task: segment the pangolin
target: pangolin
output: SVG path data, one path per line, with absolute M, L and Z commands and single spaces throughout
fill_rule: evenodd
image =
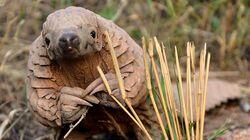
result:
M 59 128 L 76 121 L 83 114 L 87 114 L 84 120 L 82 127 L 84 127 L 92 133 L 101 133 L 109 131 L 123 131 L 126 135 L 132 131 L 138 139 L 143 139 L 144 135 L 142 132 L 109 96 L 96 68 L 97 66 L 101 67 L 112 89 L 112 94 L 123 103 L 116 78 L 112 61 L 107 45 L 104 32 L 107 31 L 112 41 L 112 47 L 114 48 L 125 85 L 126 95 L 128 99 L 137 112 L 151 134 L 160 138 L 157 129 L 160 128 L 156 125 L 155 117 L 149 110 L 148 103 L 146 103 L 146 96 L 145 77 L 142 52 L 141 48 L 126 32 L 111 21 L 104 18 L 86 9 L 78 7 L 70 7 L 58 10 L 48 16 L 45 22 L 40 36 L 31 44 L 28 65 L 28 98 L 31 110 L 39 122 L 47 126 Z M 119 129 L 112 124 L 107 124 L 114 121 L 121 126 Z M 109 115 L 114 116 L 110 119 Z

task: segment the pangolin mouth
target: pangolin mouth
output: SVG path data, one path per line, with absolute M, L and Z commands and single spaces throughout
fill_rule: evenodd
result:
M 70 53 L 74 52 L 78 52 L 79 50 L 77 48 L 69 46 L 68 49 L 69 54 Z
M 62 52 L 66 55 L 68 55 L 75 54 L 80 52 L 78 47 L 74 47 L 70 46 L 65 50 Z
M 79 56 L 79 52 L 80 52 L 78 48 L 69 46 L 67 49 L 62 51 L 63 53 L 62 52 L 62 57 L 70 59 L 73 58 L 71 59 L 78 57 Z

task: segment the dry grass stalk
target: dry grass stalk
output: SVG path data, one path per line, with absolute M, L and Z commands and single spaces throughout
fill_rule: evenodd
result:
M 166 100 L 168 109 L 171 115 L 172 114 L 174 116 L 174 120 L 173 123 L 174 127 L 173 131 L 176 133 L 178 133 L 178 138 L 180 139 L 182 137 L 181 134 L 179 126 L 178 128 L 179 124 L 177 114 L 177 110 L 175 105 L 173 93 L 171 81 L 169 71 L 166 57 L 164 58 L 161 48 L 156 37 L 154 37 L 154 41 L 156 49 L 158 54 L 159 60 L 160 62 L 161 72 L 163 76 L 164 83 L 167 85 L 164 87 L 166 91 Z
M 197 102 L 198 98 L 198 93 L 196 93 L 197 87 L 196 85 L 197 77 L 195 66 L 195 47 L 193 43 L 192 42 L 190 51 L 191 61 L 191 66 L 192 80 L 194 87 L 193 85 L 194 90 L 193 88 L 194 94 L 193 92 L 194 98 L 194 104 L 195 108 L 194 109 L 196 110 L 194 110 L 196 117 L 196 126 L 195 133 L 195 137 L 193 136 L 192 138 L 197 140 L 198 130 L 197 130 L 199 127 L 199 122 L 197 121 L 199 117 L 196 115 L 200 114 L 198 112 L 198 108 L 196 107 L 199 107 L 198 100 Z M 193 126 L 192 128 L 194 129 Z
M 206 49 L 206 43 L 205 46 L 200 55 L 200 61 L 199 78 L 197 92 L 195 95 L 195 100 L 196 124 L 196 131 L 195 135 L 196 135 L 195 139 L 197 140 L 201 140 L 203 139 L 204 121 L 206 104 L 207 88 L 208 77 L 210 60 L 210 54 L 207 55 Z M 194 49 L 193 45 L 191 45 L 191 62 L 194 61 L 193 51 Z M 196 79 L 195 72 L 193 72 L 192 78 L 193 76 L 194 86 Z M 194 69 L 191 70 L 194 71 Z M 207 56 L 207 59 L 206 57 Z
M 199 119 L 198 125 L 199 123 L 198 132 L 199 130 L 198 134 L 195 135 L 199 135 L 196 137 L 200 140 L 202 139 L 201 129 L 202 119 L 202 112 L 203 108 L 202 107 L 204 96 L 203 92 L 204 86 L 204 75 L 205 63 L 206 47 L 202 50 L 200 60 L 200 62 L 199 80 L 198 87 L 198 93 L 199 105 L 198 103 L 199 108 L 197 109 L 199 109 L 197 115 L 198 113 Z
M 207 88 L 208 78 L 209 71 L 210 57 L 211 57 L 209 52 L 207 56 L 206 68 L 205 75 L 205 79 L 203 93 L 203 98 L 202 102 L 203 100 L 202 108 L 201 123 L 201 130 L 200 135 L 201 133 L 201 139 L 203 140 L 203 136 L 202 136 L 204 128 L 204 120 L 205 116 L 206 104 Z
M 186 131 L 187 140 L 190 140 L 189 124 L 188 117 L 187 118 L 187 113 L 186 104 L 185 104 L 183 91 L 182 84 L 182 80 L 180 67 L 178 55 L 176 45 L 175 48 L 175 52 L 176 66 L 177 70 L 178 82 L 179 86 L 180 96 L 181 100 L 180 98 L 181 105 L 183 112 L 184 120 Z
M 157 107 L 157 104 L 154 98 L 153 91 L 152 93 L 151 79 L 150 75 L 149 68 L 147 61 L 147 52 L 146 47 L 145 38 L 142 38 L 143 53 L 144 59 L 145 72 L 146 76 L 146 85 L 149 92 L 150 98 L 153 105 L 153 107 L 156 113 L 157 117 L 159 123 L 163 134 L 165 139 L 168 139 L 168 137 L 166 133 L 166 130 L 165 130 L 163 122 L 161 116 Z M 150 51 L 150 55 L 152 52 L 153 51 Z M 152 45 L 151 42 L 150 45 Z
M 3 37 L 0 41 L 0 50 L 3 46 L 5 42 L 6 43 L 8 41 L 10 33 L 11 33 L 11 28 L 12 30 L 13 25 L 18 19 L 18 17 L 16 17 L 12 18 L 12 19 L 8 21 L 5 33 Z M 10 18 L 10 16 L 7 17 Z
M 171 124 L 168 114 L 167 106 L 169 106 L 169 102 L 166 102 L 165 98 L 164 100 L 164 94 L 162 90 L 160 81 L 158 73 L 158 70 L 154 59 L 153 52 L 153 43 L 151 38 L 149 41 L 149 46 L 148 51 L 152 65 L 153 71 L 158 88 L 159 86 L 158 90 L 159 88 L 160 98 L 161 104 L 162 104 L 165 117 L 170 133 L 170 138 L 173 139 L 174 139 L 174 134 Z
M 200 121 L 201 109 L 200 104 L 201 106 L 201 102 L 202 96 L 201 98 L 202 93 L 200 92 L 202 92 L 201 87 L 202 89 L 202 84 L 203 76 L 202 78 L 203 72 L 203 60 L 202 62 L 203 58 L 204 50 L 202 50 L 200 56 L 200 61 L 199 76 L 198 86 L 197 90 L 198 90 L 196 94 L 196 140 L 200 140 Z
M 203 95 L 204 91 L 203 93 L 204 85 L 204 76 L 205 64 L 204 61 L 205 63 L 206 48 L 205 50 L 206 46 L 202 51 L 201 55 L 200 64 L 199 78 L 199 82 L 198 87 L 199 87 L 198 91 L 199 89 L 198 95 L 199 93 L 199 102 L 200 100 L 199 109 L 200 109 L 199 112 L 199 137 L 198 135 L 199 140 L 200 140 L 204 139 L 202 137 L 203 134 L 201 133 L 202 117 L 203 108 L 202 104 L 203 106 L 204 93 Z
M 174 125 L 176 126 L 174 126 L 178 134 L 178 138 L 181 139 L 182 137 L 181 130 L 178 119 L 177 111 L 178 111 L 176 107 L 175 99 L 173 94 L 174 94 L 173 92 L 171 79 L 170 77 L 170 73 L 169 71 L 166 53 L 164 49 L 165 47 L 162 42 L 162 50 L 165 63 L 167 76 L 167 87 L 165 88 L 169 89 L 168 92 L 170 94 L 171 98 L 170 98 L 173 105 L 173 112 L 172 112 L 174 115 Z
M 70 128 L 64 136 L 64 139 L 66 139 L 76 126 L 78 126 L 83 119 L 85 118 L 86 114 L 84 114 L 86 113 L 82 114 L 80 118 L 74 125 L 72 124 L 71 123 Z
M 138 127 L 142 129 L 139 123 L 138 122 L 131 114 L 122 104 L 122 103 L 111 94 L 111 89 L 105 76 L 103 72 L 100 67 L 99 65 L 97 68 L 100 75 L 107 90 L 112 99 L 125 111 L 132 120 L 136 123 Z
M 10 132 L 11 130 L 21 119 L 29 110 L 27 107 L 20 115 L 20 116 L 15 119 L 14 121 L 11 119 L 14 119 L 14 114 L 22 110 L 20 109 L 16 109 L 11 111 L 9 115 L 9 119 L 8 117 L 1 125 L 0 123 L 0 140 L 4 139 L 4 136 Z
M 182 86 L 182 75 L 179 62 L 178 53 L 175 46 L 175 62 L 176 66 L 179 89 L 179 95 L 180 101 L 181 113 L 184 118 L 184 127 L 179 122 L 177 112 L 176 103 L 177 103 L 174 97 L 173 89 L 169 71 L 166 53 L 165 53 L 163 44 L 160 46 L 156 37 L 154 37 L 154 40 L 150 39 L 148 46 L 148 53 L 147 51 L 145 38 L 142 38 L 142 43 L 143 49 L 147 88 L 159 123 L 161 128 L 162 133 L 165 139 L 168 139 L 168 136 L 164 127 L 164 121 L 161 117 L 155 98 L 153 94 L 151 82 L 151 76 L 149 70 L 149 66 L 147 56 L 147 52 L 149 55 L 150 61 L 152 65 L 153 75 L 155 77 L 155 81 L 159 91 L 159 96 L 157 96 L 159 99 L 163 108 L 164 113 L 164 117 L 168 127 L 171 139 L 181 139 L 185 138 L 188 140 L 202 140 L 203 138 L 204 123 L 206 100 L 206 94 L 210 59 L 210 55 L 209 53 L 206 59 L 206 46 L 201 52 L 200 56 L 200 60 L 199 77 L 196 76 L 195 67 L 195 48 L 193 44 L 188 42 L 187 45 L 187 54 L 186 71 L 187 87 L 186 91 L 187 96 L 186 101 L 184 94 Z M 136 113 L 126 96 L 124 85 L 121 75 L 116 56 L 109 37 L 107 31 L 105 34 L 114 65 L 116 74 L 118 80 L 121 93 L 124 100 L 126 104 L 132 113 L 132 114 L 111 94 L 111 90 L 105 77 L 103 72 L 99 66 L 97 68 L 109 94 L 116 102 L 142 130 L 146 135 L 148 139 L 152 139 L 145 127 L 142 123 L 139 117 Z M 164 84 L 162 85 L 160 80 L 158 71 L 153 52 L 155 46 L 160 64 L 160 74 L 162 75 Z M 194 123 L 194 110 L 196 117 L 196 132 L 194 132 L 194 128 L 192 124 Z M 195 108 L 193 108 L 193 103 L 195 104 Z M 181 132 L 182 128 L 185 131 Z M 194 102 L 192 96 L 194 96 Z M 164 93 L 163 88 L 165 91 Z
M 188 118 L 190 121 L 192 125 L 193 123 L 193 103 L 192 99 L 193 100 L 192 96 L 191 92 L 192 93 L 191 77 L 191 51 L 192 51 L 191 44 L 189 41 L 187 44 L 187 61 L 186 66 L 187 66 L 186 70 L 187 86 L 187 90 L 186 88 L 188 98 L 186 99 L 189 101 L 188 104 L 188 111 L 187 111 L 189 114 Z M 191 126 L 191 139 L 194 140 L 194 128 L 195 127 Z
M 169 115 L 167 119 L 167 121 L 166 119 L 168 125 L 170 125 L 168 128 L 169 128 L 171 139 L 175 139 L 171 137 L 174 137 L 174 134 L 178 133 L 179 135 L 177 136 L 181 137 L 181 133 L 179 128 L 177 124 L 177 123 L 174 122 L 174 126 L 171 126 L 170 117 Z M 164 61 L 165 61 L 166 69 L 168 72 L 168 67 L 166 55 L 164 48 L 165 48 L 162 42 L 162 49 Z M 173 108 L 171 112 L 172 113 L 176 115 L 176 120 L 177 118 L 177 108 L 176 110 L 175 104 L 173 104 Z M 174 101 L 173 97 L 170 97 L 171 102 L 173 103 L 173 99 Z M 171 80 L 169 78 L 167 83 L 170 83 L 171 84 Z M 169 106 L 168 103 L 166 104 Z M 168 85 L 171 86 L 172 86 L 172 85 Z M 170 107 L 166 107 L 169 108 L 170 108 Z M 167 111 L 166 113 L 168 113 Z M 169 75 L 169 72 L 168 73 Z
M 112 43 L 107 31 L 106 30 L 105 34 L 107 41 L 108 45 L 112 58 L 115 69 L 115 71 L 118 82 L 120 89 L 121 95 L 122 93 L 122 98 L 125 99 L 126 99 L 125 89 L 123 80 L 121 74 L 118 63 L 117 59 L 115 55 L 115 52 L 112 46 Z
M 200 56 L 200 62 L 199 77 L 196 76 L 195 67 L 195 48 L 193 43 L 187 43 L 187 52 L 186 73 L 187 87 L 186 91 L 187 97 L 185 101 L 184 97 L 184 93 L 182 87 L 182 79 L 177 50 L 175 47 L 175 57 L 176 61 L 175 62 L 177 71 L 177 75 L 179 87 L 180 103 L 181 108 L 184 119 L 184 126 L 180 125 L 176 113 L 177 115 L 176 106 L 175 108 L 177 102 L 175 102 L 172 87 L 167 61 L 166 54 L 164 50 L 164 45 L 160 46 L 155 36 L 154 39 L 154 44 L 158 54 L 158 58 L 160 63 L 161 72 L 165 85 L 166 93 L 165 93 L 159 88 L 160 95 L 159 98 L 162 103 L 164 103 L 164 100 L 162 100 L 162 95 L 166 94 L 166 108 L 168 109 L 173 116 L 172 117 L 172 125 L 168 128 L 173 130 L 172 132 L 177 132 L 178 136 L 173 139 L 181 139 L 185 138 L 194 140 L 194 139 L 198 140 L 203 139 L 204 122 L 206 101 L 206 94 L 207 86 L 206 88 L 208 77 L 210 58 L 210 53 L 207 57 L 207 62 L 205 62 L 206 58 L 206 49 L 202 49 Z M 153 48 L 150 39 L 149 41 L 149 54 L 153 70 L 154 78 L 155 76 L 157 86 L 160 87 L 159 80 L 159 76 L 157 76 L 157 66 L 155 66 L 154 58 L 153 53 Z M 194 130 L 194 125 L 193 127 L 194 119 L 194 112 L 195 110 L 197 121 L 196 123 L 197 129 L 195 134 Z M 167 118 L 171 117 L 171 116 L 167 116 L 165 121 L 166 121 L 168 125 L 168 120 Z M 181 133 L 181 128 L 185 128 L 185 131 Z M 195 96 L 194 102 L 193 100 L 193 96 Z M 193 104 L 195 104 L 195 108 L 193 108 Z M 165 109 L 163 113 L 166 113 Z M 195 84 L 198 80 L 197 85 Z M 171 130 L 170 131 L 170 135 L 171 137 Z M 164 110 L 164 104 L 163 107 Z
M 121 74 L 118 63 L 117 58 L 116 59 L 114 48 L 112 47 L 112 43 L 107 31 L 105 31 L 105 36 L 107 40 L 106 40 L 108 44 L 108 45 L 110 51 L 114 66 L 116 74 L 116 78 L 117 77 L 120 90 L 121 94 L 122 94 L 122 98 L 123 98 L 126 104 L 129 108 L 140 125 L 148 138 L 149 139 L 151 140 L 152 139 L 148 132 L 147 131 L 145 127 L 141 121 L 139 117 L 133 108 L 131 104 L 126 97 L 125 89 L 123 80 Z

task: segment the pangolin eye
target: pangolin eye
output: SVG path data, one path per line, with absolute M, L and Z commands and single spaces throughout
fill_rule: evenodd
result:
M 50 43 L 50 41 L 46 36 L 45 38 L 45 42 L 48 47 Z
M 96 37 L 96 32 L 95 31 L 91 31 L 90 35 L 94 38 Z

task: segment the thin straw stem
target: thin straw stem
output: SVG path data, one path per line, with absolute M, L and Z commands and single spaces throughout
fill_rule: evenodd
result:
M 164 49 L 165 47 L 163 43 L 161 43 L 163 58 L 164 60 L 167 73 L 166 78 L 167 76 L 167 81 L 168 81 L 166 86 L 168 87 L 166 87 L 168 90 L 169 95 L 170 93 L 170 102 L 172 103 L 173 107 L 174 121 L 175 129 L 177 129 L 177 132 L 179 139 L 182 139 L 182 136 L 180 127 L 177 113 L 176 105 L 174 96 L 172 90 L 173 92 L 171 78 L 170 79 L 170 74 L 168 66 L 168 62 L 165 50 Z
M 206 103 L 207 89 L 208 76 L 209 72 L 210 58 L 210 53 L 208 53 L 206 67 L 205 77 L 204 90 L 203 95 L 204 93 L 203 100 L 202 110 L 203 108 L 202 112 L 201 121 L 201 140 L 203 140 L 203 136 L 204 124 L 204 120 L 206 108 Z
M 187 140 L 190 140 L 189 124 L 187 117 L 186 106 L 184 100 L 182 85 L 182 81 L 181 74 L 180 66 L 178 56 L 177 49 L 175 45 L 175 57 L 176 61 L 177 73 L 178 79 L 180 90 L 180 96 L 181 96 L 180 98 L 183 109 L 184 120 L 186 131 Z
M 66 139 L 76 126 L 78 126 L 83 119 L 85 118 L 86 114 L 84 114 L 86 113 L 82 114 L 80 118 L 74 125 L 70 125 L 70 128 L 68 132 L 64 135 L 64 139 Z
M 166 130 L 165 130 L 163 122 L 160 115 L 159 111 L 157 107 L 156 100 L 155 102 L 154 96 L 152 91 L 151 80 L 150 76 L 149 67 L 147 63 L 147 56 L 146 52 L 147 54 L 146 49 L 145 38 L 142 38 L 143 53 L 144 63 L 145 68 L 146 80 L 147 89 L 148 89 L 151 101 L 153 105 L 154 110 L 155 110 L 158 121 L 162 130 L 162 132 L 164 136 L 165 139 L 168 139 L 168 137 L 166 133 Z
M 192 88 L 191 75 L 191 50 L 192 52 L 191 47 L 191 43 L 188 43 L 187 46 L 187 77 L 186 75 L 187 79 L 187 90 L 188 94 L 187 95 L 189 96 L 188 99 L 190 102 L 189 106 L 190 108 L 190 121 L 192 125 L 191 126 L 191 139 L 194 140 L 194 134 L 193 119 L 193 101 L 192 101 L 193 99 L 191 93 L 192 93 L 192 89 L 191 86 Z
M 167 132 L 164 126 L 164 118 L 169 129 L 170 139 L 183 139 L 183 136 L 185 136 L 187 140 L 203 140 L 204 124 L 206 105 L 207 88 L 209 67 L 210 59 L 210 54 L 206 55 L 206 43 L 204 49 L 200 52 L 199 69 L 199 77 L 195 71 L 195 48 L 193 43 L 188 42 L 186 50 L 187 55 L 186 68 L 186 81 L 187 85 L 186 90 L 186 95 L 184 96 L 183 88 L 181 71 L 177 49 L 175 46 L 175 60 L 177 76 L 179 91 L 179 95 L 181 111 L 180 112 L 184 120 L 184 124 L 180 124 L 178 117 L 177 106 L 171 80 L 168 64 L 167 58 L 163 43 L 160 45 L 156 37 L 148 41 L 148 49 L 146 43 L 144 36 L 142 39 L 143 54 L 145 70 L 146 80 L 146 85 L 152 105 L 156 114 L 157 120 L 160 126 L 163 135 L 165 139 L 169 139 L 168 138 Z M 111 90 L 107 80 L 103 72 L 99 66 L 97 68 L 100 75 L 108 92 L 111 97 L 129 116 L 144 133 L 149 140 L 153 140 L 152 139 L 139 117 L 135 111 L 129 99 L 127 98 L 123 80 L 122 78 L 114 48 L 112 47 L 111 40 L 106 30 L 105 35 L 107 40 L 108 48 L 110 52 L 112 59 L 121 94 L 123 99 L 129 110 L 118 100 L 111 94 Z M 152 82 L 151 84 L 152 77 L 154 77 L 155 83 L 158 87 L 157 94 L 163 108 L 164 116 L 161 116 L 153 91 Z M 157 56 L 159 60 L 160 68 L 158 68 L 155 61 L 154 52 L 154 47 L 156 48 Z M 158 70 L 161 72 L 163 79 L 164 86 L 161 83 Z M 152 64 L 152 69 L 153 75 L 151 75 L 148 62 Z M 196 123 L 196 129 L 193 125 L 194 121 L 194 113 L 195 111 Z M 182 134 L 181 128 L 183 128 L 183 132 Z
M 154 37 L 155 46 L 159 57 L 160 62 L 161 70 L 163 77 L 164 82 L 166 85 L 165 84 L 166 94 L 166 100 L 167 104 L 169 102 L 168 108 L 170 112 L 170 114 L 173 114 L 173 120 L 174 130 L 176 130 L 178 138 L 181 139 L 182 139 L 181 133 L 179 128 L 179 124 L 177 114 L 177 110 L 175 106 L 173 95 L 171 81 L 168 66 L 167 61 L 165 61 L 164 60 L 161 48 L 158 41 L 156 37 Z M 166 56 L 165 59 L 166 60 Z
M 200 57 L 200 61 L 199 76 L 198 89 L 197 96 L 197 100 L 196 98 L 197 102 L 196 107 L 197 107 L 196 122 L 197 123 L 196 126 L 196 140 L 200 140 L 201 138 L 200 136 L 203 134 L 200 134 L 201 126 L 200 127 L 201 123 L 201 111 L 202 107 L 201 109 L 202 101 L 203 97 L 202 96 L 204 76 L 204 62 L 205 50 L 204 48 L 201 52 Z
M 100 67 L 101 66 L 97 66 L 97 69 L 100 75 L 107 90 L 112 99 L 126 112 L 132 120 L 136 123 L 138 127 L 142 129 L 140 125 L 137 121 L 130 113 L 122 104 L 121 102 L 112 95 L 111 89 L 105 76 L 103 72 Z
M 125 102 L 128 106 L 130 110 L 135 117 L 137 121 L 138 121 L 141 126 L 141 127 L 149 140 L 152 140 L 152 137 L 150 135 L 141 121 L 139 117 L 133 108 L 130 102 L 126 99 Z
M 200 78 L 199 76 L 200 80 L 199 82 L 200 92 L 200 113 L 199 111 L 200 115 L 199 113 L 200 117 L 199 115 L 200 119 L 199 134 L 199 139 L 202 140 L 203 138 L 203 134 L 201 133 L 202 129 L 201 131 L 202 127 L 202 124 L 204 120 L 202 120 L 203 109 L 204 95 L 204 83 L 205 85 L 204 77 L 205 79 L 204 75 L 205 69 L 206 51 L 206 44 L 205 44 L 202 55 L 200 62 L 201 63 L 200 66 Z
M 121 74 L 118 63 L 117 59 L 115 55 L 115 52 L 112 46 L 111 40 L 109 36 L 107 31 L 105 31 L 105 35 L 107 38 L 107 40 L 109 48 L 112 58 L 115 69 L 115 71 L 118 82 L 120 89 L 121 95 L 122 93 L 122 98 L 125 99 L 126 97 L 124 84 Z
M 159 91 L 160 95 L 160 100 L 161 100 L 164 112 L 165 118 L 167 122 L 168 127 L 170 132 L 170 136 L 172 140 L 174 139 L 174 135 L 172 126 L 171 125 L 170 120 L 168 115 L 167 106 L 169 106 L 169 102 L 165 103 L 167 102 L 165 101 L 162 89 L 164 87 L 161 87 L 160 80 L 158 74 L 158 70 L 154 59 L 153 52 L 153 43 L 151 39 L 149 41 L 149 48 L 148 50 L 150 58 L 152 65 L 153 71 L 156 81 Z

